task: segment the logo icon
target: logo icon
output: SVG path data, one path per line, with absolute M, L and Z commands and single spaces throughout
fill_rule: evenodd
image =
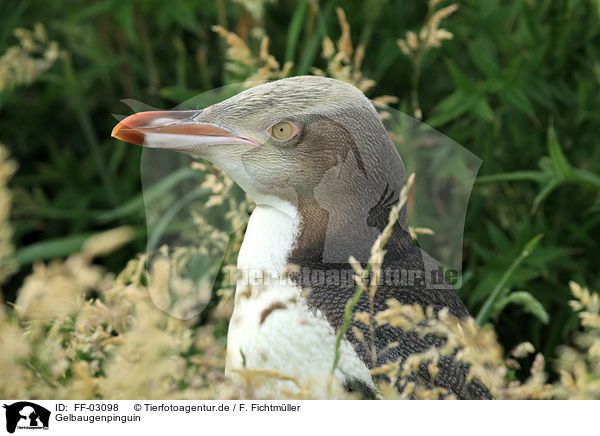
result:
M 22 401 L 7 405 L 2 405 L 6 410 L 6 428 L 9 433 L 14 433 L 15 429 L 48 429 L 50 416 L 51 412 L 43 407 L 31 402 Z

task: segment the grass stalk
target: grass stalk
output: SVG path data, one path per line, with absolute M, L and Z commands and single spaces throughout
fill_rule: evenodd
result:
M 506 285 L 509 280 L 521 264 L 531 253 L 535 248 L 544 235 L 542 234 L 538 234 L 527 243 L 519 255 L 514 260 L 495 287 L 476 316 L 476 320 L 479 325 L 482 326 L 487 322 L 494 308 L 495 304 L 501 296 Z
M 339 362 L 341 342 L 348 330 L 352 321 L 354 308 L 360 299 L 365 290 L 365 282 L 370 277 L 372 269 L 374 265 L 378 268 L 377 275 L 380 271 L 385 253 L 384 247 L 392 233 L 392 230 L 398 219 L 400 212 L 407 202 L 408 194 L 414 182 L 414 174 L 411 174 L 406 185 L 402 188 L 397 205 L 393 207 L 390 213 L 388 223 L 373 245 L 371 251 L 371 255 L 367 264 L 366 268 L 363 269 L 358 261 L 351 256 L 350 262 L 358 278 L 355 292 L 352 298 L 346 303 L 342 325 L 336 336 L 335 347 L 334 360 L 331 373 L 334 373 Z M 371 351 L 373 363 L 375 367 L 377 358 L 374 342 L 375 327 L 374 322 L 374 298 L 378 285 L 378 279 L 375 282 L 370 284 L 370 296 L 369 300 L 370 312 L 369 317 L 370 321 L 369 326 L 371 333 Z

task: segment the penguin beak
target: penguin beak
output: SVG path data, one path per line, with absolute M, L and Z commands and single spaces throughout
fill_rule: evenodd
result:
M 126 118 L 117 124 L 110 135 L 123 141 L 152 148 L 159 148 L 187 152 L 195 151 L 202 146 L 243 144 L 256 146 L 260 145 L 255 140 L 242 136 L 232 129 L 225 126 L 197 121 L 202 111 L 150 111 L 137 113 Z

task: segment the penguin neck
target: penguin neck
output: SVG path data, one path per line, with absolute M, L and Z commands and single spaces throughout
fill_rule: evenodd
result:
M 366 263 L 369 257 L 371 246 L 387 222 L 389 209 L 375 215 L 369 212 L 369 205 L 358 202 L 348 202 L 325 209 L 311 195 L 299 196 L 296 206 L 283 200 L 273 201 L 262 201 L 258 204 L 250 217 L 238 258 L 238 269 L 254 274 L 266 273 L 279 275 L 291 264 L 302 267 L 329 264 L 347 264 L 351 255 L 362 263 Z M 406 233 L 398 226 L 390 240 L 405 240 L 396 233 Z
M 307 200 L 300 198 L 296 205 L 282 201 L 264 201 L 258 204 L 252 213 L 248 223 L 238 257 L 237 267 L 242 273 L 253 274 L 266 273 L 277 276 L 284 272 L 288 265 L 296 265 L 300 266 L 313 265 L 322 263 L 324 249 L 327 238 L 331 238 L 338 232 L 331 228 L 330 212 L 320 206 L 313 200 Z M 342 261 L 347 263 L 347 256 Z
M 267 273 L 279 275 L 284 271 L 288 263 L 288 258 L 296 239 L 299 227 L 299 216 L 296 208 L 287 203 L 275 206 L 263 203 L 257 205 L 250 217 L 238 257 L 237 267 L 242 273 L 255 274 Z
M 294 244 L 288 258 L 289 262 L 293 264 L 303 266 L 309 263 L 311 264 L 322 263 L 325 242 L 330 221 L 330 216 L 329 211 L 317 204 L 312 198 L 309 200 L 305 197 L 300 197 L 298 203 L 299 225 L 298 230 Z
M 290 253 L 289 262 L 303 267 L 307 266 L 314 267 L 318 265 L 334 265 L 347 264 L 351 255 L 364 264 L 368 260 L 371 247 L 379 234 L 379 229 L 368 224 L 369 204 L 365 201 L 360 201 L 346 193 L 346 196 L 341 196 L 322 202 L 329 206 L 325 209 L 312 195 L 299 199 L 298 203 L 299 221 L 299 229 L 293 249 Z

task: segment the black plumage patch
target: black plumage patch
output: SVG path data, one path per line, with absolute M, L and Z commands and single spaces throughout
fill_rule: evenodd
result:
M 440 289 L 429 289 L 424 281 L 425 269 L 424 253 L 414 243 L 409 233 L 396 224 L 385 248 L 387 253 L 382 266 L 383 270 L 401 275 L 407 271 L 420 272 L 423 280 L 416 279 L 413 283 L 395 284 L 384 281 L 378 287 L 374 301 L 374 311 L 378 312 L 387 308 L 387 300 L 394 299 L 403 304 L 417 304 L 424 308 L 432 307 L 435 314 L 447 307 L 451 314 L 459 320 L 470 315 L 449 282 Z M 301 249 L 293 249 L 288 261 L 299 266 L 301 271 L 291 276 L 297 285 L 312 289 L 307 298 L 308 306 L 322 312 L 336 331 L 342 326 L 346 303 L 351 299 L 355 291 L 355 282 L 333 283 L 322 281 L 305 283 L 305 278 L 312 276 L 311 271 L 336 272 L 345 272 L 351 278 L 353 270 L 349 264 L 323 263 L 323 239 L 312 237 L 309 244 L 303 244 Z M 374 343 L 377 351 L 377 362 L 372 363 L 370 352 L 349 328 L 346 336 L 363 362 L 370 368 L 380 366 L 388 362 L 405 361 L 408 356 L 426 351 L 432 346 L 440 347 L 446 342 L 445 338 L 432 335 L 422 336 L 412 331 L 406 331 L 386 325 L 376 326 L 374 339 L 368 327 L 353 319 L 351 326 L 359 330 L 368 344 Z M 437 377 L 432 377 L 424 364 L 417 373 L 407 378 L 399 378 L 396 387 L 401 393 L 409 381 L 429 387 L 442 387 L 460 399 L 490 399 L 491 395 L 485 386 L 477 380 L 467 381 L 468 365 L 456 360 L 454 355 L 440 357 Z M 368 225 L 382 230 L 386 225 L 390 209 L 397 200 L 397 195 L 386 186 L 381 196 L 370 212 Z M 369 297 L 364 293 L 355 307 L 355 312 L 369 312 Z M 389 347 L 393 342 L 398 345 Z M 328 217 L 325 213 L 321 219 Z

